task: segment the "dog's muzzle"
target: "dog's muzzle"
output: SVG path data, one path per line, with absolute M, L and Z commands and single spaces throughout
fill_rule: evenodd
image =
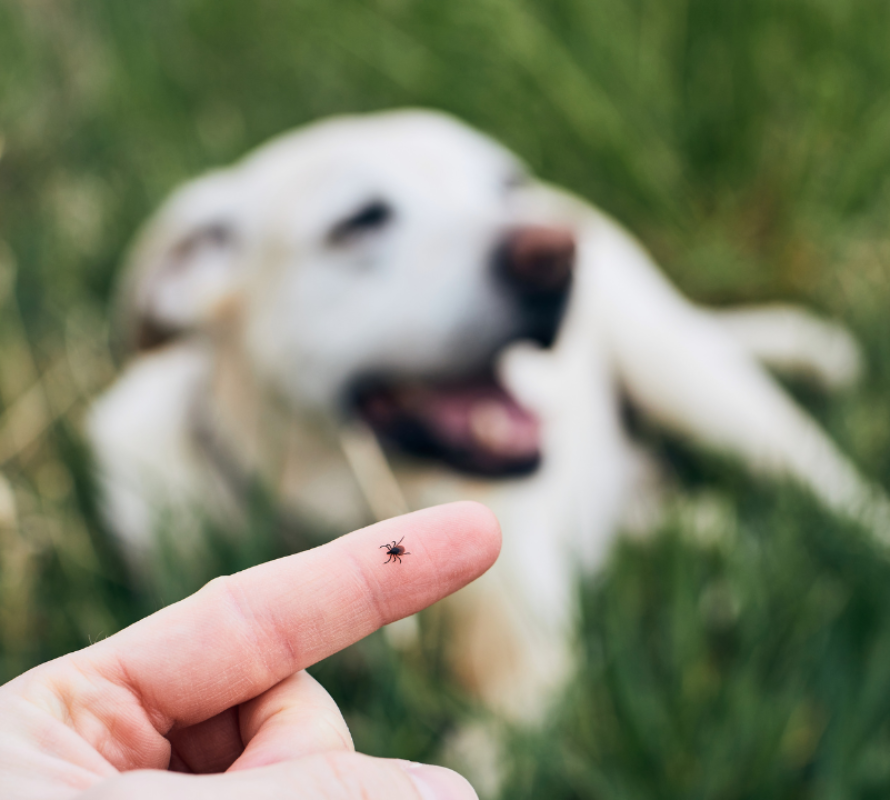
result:
M 542 459 L 540 423 L 532 412 L 522 406 L 497 380 L 492 363 L 480 370 L 477 366 L 466 376 L 441 380 L 411 380 L 380 377 L 357 382 L 350 401 L 352 407 L 385 441 L 407 453 L 443 462 L 462 472 L 493 477 L 523 476 L 535 470 Z M 569 295 L 575 259 L 575 240 L 570 230 L 532 226 L 513 229 L 500 242 L 491 261 L 500 290 L 509 295 L 516 311 L 512 328 L 506 332 L 501 347 L 518 340 L 530 339 L 549 347 L 555 340 Z

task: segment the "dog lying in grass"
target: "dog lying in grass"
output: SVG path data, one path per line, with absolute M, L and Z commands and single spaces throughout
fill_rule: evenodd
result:
M 136 572 L 145 570 L 164 514 L 177 521 L 183 553 L 202 513 L 224 522 L 238 518 L 249 482 L 261 480 L 287 509 L 296 509 L 326 529 L 345 531 L 403 511 L 457 499 L 479 499 L 498 513 L 504 532 L 503 554 L 491 572 L 449 602 L 453 636 L 448 644 L 456 673 L 489 707 L 513 720 L 537 720 L 572 669 L 573 582 L 578 571 L 596 569 L 617 529 L 652 525 L 658 521 L 658 465 L 627 431 L 622 406 L 696 445 L 729 454 L 755 473 L 794 480 L 811 490 L 830 511 L 855 518 L 882 538 L 890 532 L 890 505 L 769 375 L 766 368 L 809 375 L 831 388 L 852 381 L 859 368 L 857 348 L 845 330 L 789 306 L 711 311 L 688 302 L 663 276 L 642 247 L 614 221 L 582 200 L 532 178 L 517 158 L 495 142 L 447 116 L 425 110 L 330 119 L 278 138 L 232 166 L 199 178 L 175 192 L 140 234 L 123 281 L 120 316 L 129 355 L 123 374 L 91 409 L 89 433 L 97 459 L 105 514 Z

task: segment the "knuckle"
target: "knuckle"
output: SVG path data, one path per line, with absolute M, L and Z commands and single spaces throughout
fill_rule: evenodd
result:
M 325 748 L 335 751 L 354 752 L 354 745 L 348 727 L 339 711 L 333 711 L 329 709 L 325 709 L 318 714 L 313 721 L 314 735 L 314 741 L 324 744 Z
M 231 576 L 227 575 L 221 575 L 211 579 L 200 588 L 196 594 L 198 596 L 215 598 L 228 597 L 231 593 Z

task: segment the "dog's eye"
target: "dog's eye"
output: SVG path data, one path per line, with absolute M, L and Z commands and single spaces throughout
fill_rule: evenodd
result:
M 373 200 L 345 219 L 335 225 L 328 235 L 329 242 L 333 244 L 341 244 L 346 243 L 362 235 L 385 227 L 391 220 L 394 214 L 392 208 L 385 202 L 381 200 Z
M 502 186 L 504 191 L 508 193 L 512 191 L 524 188 L 531 184 L 532 180 L 529 173 L 522 169 L 517 168 L 513 170 L 504 178 Z
M 173 250 L 173 256 L 182 260 L 193 255 L 198 251 L 205 248 L 224 248 L 231 247 L 235 241 L 235 235 L 232 225 L 226 222 L 219 221 L 210 223 L 197 229 L 177 244 Z

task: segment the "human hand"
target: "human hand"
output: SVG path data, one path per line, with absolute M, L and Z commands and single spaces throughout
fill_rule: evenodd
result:
M 463 778 L 447 769 L 355 754 L 346 724 L 329 694 L 303 670 L 388 623 L 417 612 L 467 584 L 489 568 L 500 550 L 499 526 L 490 511 L 475 503 L 457 503 L 421 511 L 371 526 L 317 548 L 212 581 L 199 592 L 94 645 L 35 668 L 0 688 L 0 783 L 4 800 L 157 800 L 225 800 L 229 798 L 317 800 L 471 800 L 476 794 Z M 380 543 L 405 536 L 412 555 L 395 568 L 382 565 Z

